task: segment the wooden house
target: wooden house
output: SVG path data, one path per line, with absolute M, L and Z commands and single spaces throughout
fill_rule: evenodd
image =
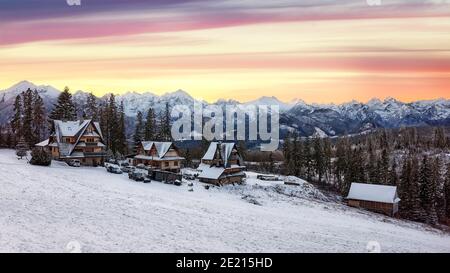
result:
M 177 173 L 180 172 L 182 160 L 184 160 L 184 158 L 180 156 L 180 153 L 177 147 L 171 142 L 142 141 L 137 150 L 137 155 L 134 157 L 133 162 L 134 165 L 143 164 L 159 170 L 173 172 Z
M 241 183 L 245 175 L 243 171 L 246 168 L 243 165 L 243 161 L 236 147 L 235 143 L 230 143 L 212 142 L 202 159 L 198 168 L 199 174 L 198 178 L 202 182 L 220 185 L 234 183 Z
M 397 187 L 395 186 L 378 185 L 372 184 L 352 183 L 350 189 L 349 193 L 346 199 L 349 206 L 358 207 L 392 216 L 395 216 L 398 212 L 398 207 L 400 200 L 397 194 Z
M 35 145 L 35 146 L 47 149 L 51 154 L 53 159 L 65 161 L 76 159 L 80 161 L 81 165 L 93 166 L 102 165 L 106 156 L 104 140 L 100 126 L 100 124 L 91 120 L 77 121 L 69 121 L 53 120 L 53 128 L 49 138 L 46 140 Z

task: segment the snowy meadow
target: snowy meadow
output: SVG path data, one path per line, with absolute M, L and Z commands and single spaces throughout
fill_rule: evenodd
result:
M 158 182 L 146 184 L 131 181 L 125 174 L 119 175 L 107 173 L 103 167 L 91 168 L 87 167 L 75 168 L 54 161 L 50 167 L 40 167 L 27 164 L 26 160 L 18 160 L 13 150 L 0 150 L 0 252 L 68 252 L 74 250 L 85 252 L 367 252 L 373 241 L 379 244 L 382 252 L 450 252 L 450 235 L 421 224 L 396 219 L 348 207 L 340 202 L 331 200 L 305 181 L 301 186 L 287 186 L 279 182 L 258 181 L 255 173 L 247 173 L 248 178 L 245 185 L 205 188 L 203 183 L 194 181 L 194 192 L 189 192 L 186 183 L 179 187 Z

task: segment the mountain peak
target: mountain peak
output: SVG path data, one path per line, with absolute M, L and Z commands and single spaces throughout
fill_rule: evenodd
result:
M 34 89 L 38 87 L 33 83 L 29 81 L 25 80 L 24 80 L 15 84 L 6 90 L 18 90 L 25 91 L 29 88 Z

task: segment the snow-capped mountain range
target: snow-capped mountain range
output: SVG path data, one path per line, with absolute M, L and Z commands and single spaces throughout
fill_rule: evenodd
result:
M 296 100 L 286 104 L 275 97 L 262 97 L 256 100 L 243 103 L 233 100 L 219 100 L 213 104 L 221 106 L 230 105 L 242 106 L 249 105 L 278 105 L 280 109 L 280 127 L 283 135 L 286 131 L 297 131 L 304 136 L 317 135 L 321 137 L 363 132 L 375 128 L 393 128 L 405 126 L 450 125 L 450 100 L 442 99 L 404 103 L 392 98 L 383 100 L 373 99 L 366 103 L 354 101 L 341 104 L 308 104 L 301 100 Z M 151 107 L 158 112 L 164 109 L 166 102 L 171 106 L 180 104 L 185 105 L 193 105 L 195 101 L 208 106 L 208 102 L 196 100 L 182 89 L 159 96 L 149 92 L 144 93 L 130 92 L 124 94 L 116 95 L 116 101 L 124 103 L 126 115 L 131 119 L 135 117 L 138 111 L 145 113 Z M 0 90 L 0 124 L 6 123 L 12 116 L 15 97 L 22 92 L 30 88 L 39 92 L 45 103 L 47 110 L 51 109 L 61 91 L 49 85 L 36 85 L 27 81 L 22 81 L 5 90 Z M 82 109 L 90 93 L 82 91 L 75 91 L 72 96 L 78 109 Z M 110 95 L 106 95 L 98 99 L 102 101 L 106 100 Z

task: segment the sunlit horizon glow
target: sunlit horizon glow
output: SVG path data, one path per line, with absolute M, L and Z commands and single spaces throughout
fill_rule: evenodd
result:
M 69 86 L 71 90 L 90 91 L 99 96 L 109 93 L 150 92 L 159 95 L 180 89 L 184 90 L 194 97 L 212 102 L 221 99 L 248 101 L 264 96 L 275 96 L 286 103 L 299 98 L 310 103 L 340 103 L 353 100 L 365 102 L 373 98 L 393 97 L 406 102 L 425 99 L 450 98 L 450 5 L 444 1 L 415 1 L 383 0 L 381 6 L 371 7 L 364 0 L 326 1 L 297 1 L 293 0 L 271 1 L 211 1 L 193 0 L 189 1 L 169 0 L 145 1 L 141 0 L 83 1 L 81 7 L 68 7 L 63 0 L 47 0 L 29 4 L 23 0 L 0 4 L 0 89 L 6 88 L 22 80 L 28 80 L 37 84 L 51 85 L 59 89 Z

